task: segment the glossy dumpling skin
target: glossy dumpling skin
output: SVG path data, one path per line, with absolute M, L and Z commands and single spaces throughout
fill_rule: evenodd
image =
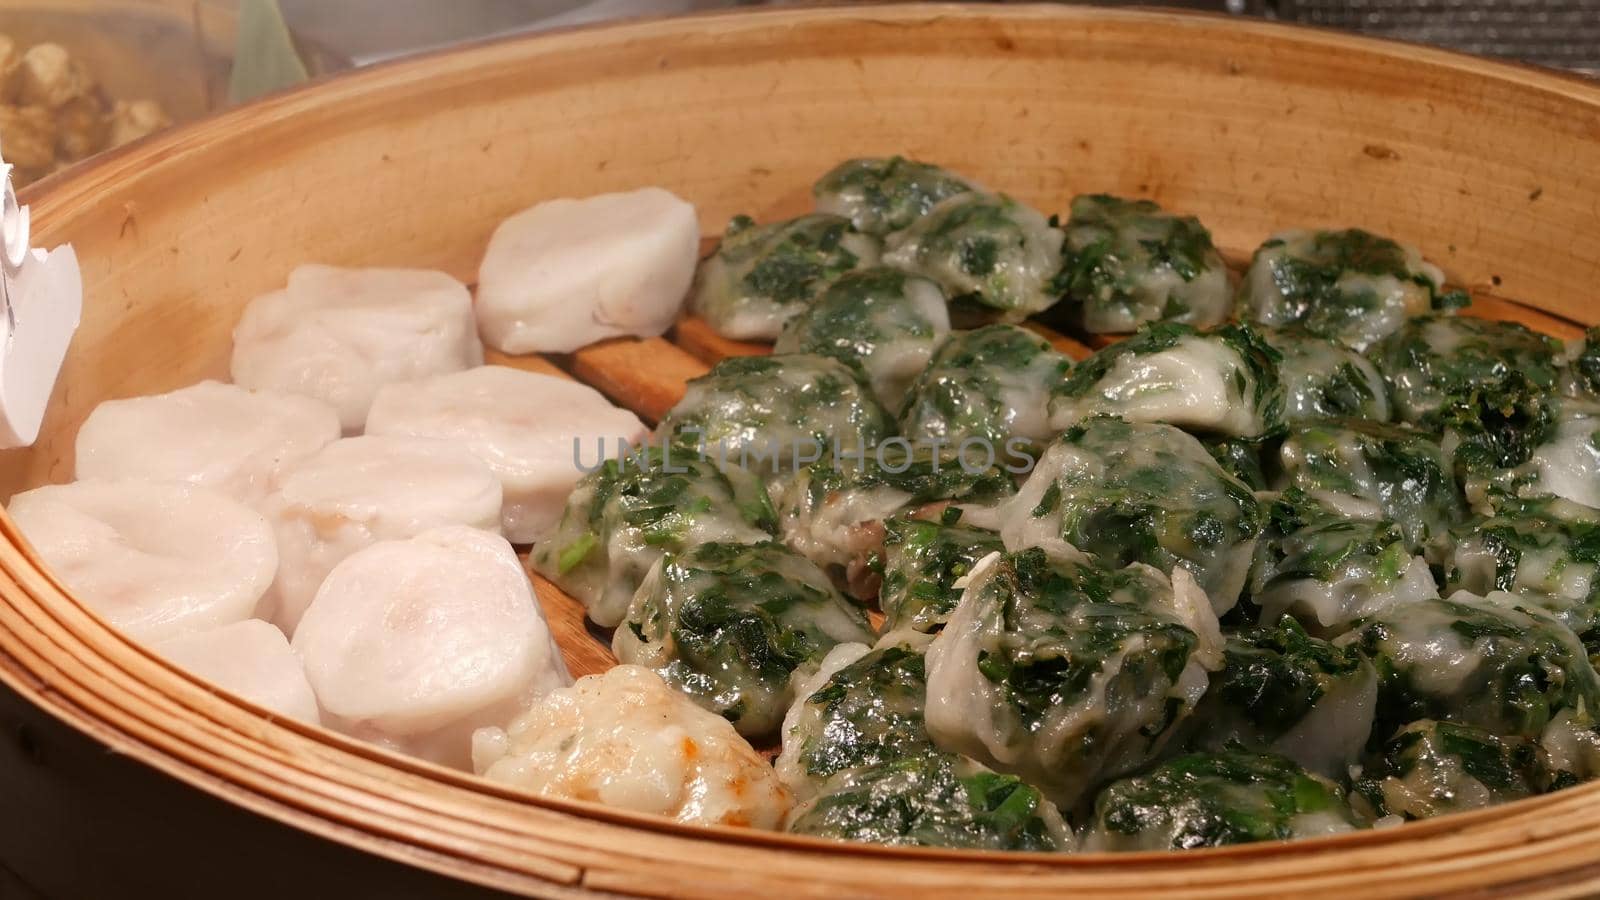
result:
M 1085 851 L 1182 850 L 1329 835 L 1356 830 L 1360 826 L 1335 782 L 1306 771 L 1282 756 L 1229 750 L 1180 756 L 1149 771 L 1108 785 L 1096 798 L 1092 820 L 1084 835 Z
M 582 475 L 580 464 L 594 465 L 601 456 L 616 453 L 621 440 L 638 447 L 648 432 L 635 415 L 612 405 L 595 389 L 568 379 L 495 366 L 482 367 L 386 387 L 379 392 L 369 417 L 367 434 L 421 437 L 461 443 L 494 471 L 501 481 L 503 494 L 502 527 L 506 538 L 516 543 L 529 543 L 556 525 L 567 497 Z
M 1370 664 L 1356 654 L 1309 634 L 1294 618 L 1286 616 L 1227 635 L 1221 670 L 1212 674 L 1210 686 L 1189 725 L 1193 731 L 1192 748 L 1216 752 L 1236 746 L 1253 751 L 1281 755 L 1314 773 L 1331 778 L 1345 777 L 1349 766 L 1358 763 L 1371 732 L 1377 701 L 1377 674 Z
M 926 686 L 923 638 L 907 643 L 889 640 L 872 649 L 856 644 L 839 645 L 829 652 L 816 675 L 800 684 L 783 726 L 783 749 L 775 769 L 800 799 L 787 827 L 794 833 L 884 844 L 1004 850 L 1070 850 L 1072 837 L 1055 806 L 1017 777 L 997 774 L 960 755 L 938 751 L 928 735 L 923 720 Z
M 535 569 L 583 604 L 591 621 L 612 628 L 621 622 L 647 572 L 663 554 L 710 542 L 756 543 L 772 539 L 777 532 L 776 514 L 761 480 L 738 466 L 719 467 L 690 448 L 668 445 L 644 447 L 638 455 L 609 460 L 581 480 L 569 498 L 557 529 L 540 539 L 530 557 Z
M 489 344 L 506 353 L 570 352 L 600 340 L 624 335 L 659 336 L 675 321 L 692 281 L 699 254 L 699 226 L 694 206 L 662 188 L 648 187 L 636 190 L 546 201 L 514 215 L 496 227 L 478 271 L 476 310 L 479 324 Z
M 272 713 L 316 724 L 321 722 L 315 695 L 306 677 L 303 665 L 280 630 L 269 623 L 258 619 L 249 619 L 210 630 L 172 637 L 152 646 L 155 652 L 190 673 L 256 704 Z
M 760 225 L 744 215 L 730 221 L 718 249 L 700 266 L 691 306 L 721 336 L 739 340 L 774 340 L 785 324 L 817 299 L 833 281 L 847 272 L 876 264 L 880 255 L 877 238 L 853 231 L 849 220 L 838 215 L 812 214 L 784 222 Z
M 1388 423 L 1392 414 L 1386 383 L 1376 367 L 1365 356 L 1333 340 L 1296 329 L 1266 329 L 1261 332 L 1262 339 L 1281 355 L 1278 368 L 1285 395 L 1284 418 L 1289 421 L 1348 417 Z
M 994 448 L 1029 447 L 1042 444 L 1055 434 L 1049 425 L 1047 405 L 1052 388 L 1068 374 L 1072 362 L 1039 336 L 1019 326 L 998 324 L 953 334 L 936 352 L 910 388 L 899 415 L 902 434 L 911 442 L 959 444 L 968 440 L 985 441 Z
M 1148 327 L 1130 338 L 1103 349 L 1077 365 L 1054 389 L 1049 405 L 1051 426 L 1060 431 L 1091 415 L 1115 415 L 1134 422 L 1164 422 L 1192 430 L 1247 439 L 1259 438 L 1281 430 L 1285 395 L 1278 376 L 1277 355 L 1252 328 L 1230 325 L 1205 334 L 1181 323 L 1162 323 Z
M 1268 524 L 1258 543 L 1250 581 L 1250 598 L 1262 611 L 1262 622 L 1275 621 L 1283 612 L 1292 614 L 1318 633 L 1341 630 L 1356 619 L 1396 605 L 1439 596 L 1427 561 L 1413 553 L 1402 531 L 1393 521 L 1346 516 L 1292 486 L 1268 507 Z
M 1004 321 L 1017 321 L 1052 306 L 1059 298 L 1053 284 L 1062 264 L 1063 233 L 1037 211 L 1009 197 L 973 191 L 953 196 L 934 206 L 927 214 L 886 237 L 883 263 L 934 279 L 951 299 L 967 301 Z
M 1013 499 L 1000 507 L 1000 529 L 1009 550 L 1063 541 L 1115 568 L 1139 561 L 1167 573 L 1181 565 L 1195 576 L 1219 614 L 1234 606 L 1248 576 L 1255 542 L 1264 522 L 1261 506 L 1249 488 L 1223 471 L 1198 440 L 1170 425 L 1133 423 L 1097 416 L 1074 425 L 1051 445 Z
M 336 440 L 282 474 L 278 488 L 259 506 L 273 526 L 279 552 L 280 566 L 269 600 L 272 621 L 291 636 L 328 572 L 350 554 L 377 541 L 408 538 L 435 527 L 457 524 L 499 533 L 501 528 L 502 489 L 497 475 L 462 444 L 425 438 L 370 435 Z
M 487 779 L 546 797 L 593 802 L 620 809 L 663 816 L 682 823 L 773 829 L 780 827 L 793 801 L 765 760 L 722 718 L 701 708 L 648 669 L 622 664 L 602 674 L 590 675 L 538 698 L 504 727 L 486 727 L 473 734 L 473 768 Z
M 620 661 L 650 668 L 706 708 L 730 720 L 741 735 L 754 739 L 775 733 L 792 698 L 790 679 L 794 671 L 817 665 L 835 643 L 870 642 L 874 638 L 863 611 L 840 595 L 816 566 L 781 545 L 772 542 L 759 544 L 708 543 L 665 555 L 650 570 L 613 638 L 613 650 Z
M 6 508 L 11 518 L 50 568 L 79 600 L 136 641 L 155 642 L 252 618 L 278 567 L 278 555 L 270 526 L 260 514 L 225 495 L 189 484 L 134 481 L 82 481 L 71 484 L 45 486 L 14 496 Z
M 958 451 L 932 452 L 885 443 L 863 457 L 839 456 L 806 467 L 784 485 L 779 506 L 780 527 L 785 543 L 826 571 L 845 590 L 863 601 L 878 596 L 885 535 L 884 520 L 896 514 L 911 513 L 926 518 L 942 515 L 946 508 L 970 506 L 990 507 L 1016 493 L 1011 474 L 981 453 L 964 456 Z
M 1556 497 L 1593 508 L 1600 508 L 1600 406 L 1574 403 L 1557 404 L 1552 415 L 1552 423 L 1537 444 L 1529 449 L 1527 461 L 1512 469 L 1489 474 L 1487 488 L 1468 482 L 1468 491 L 1475 500 L 1493 504 L 1495 495 L 1522 497 Z
M 933 281 L 893 269 L 878 267 L 855 271 L 840 277 L 807 309 L 788 321 L 774 346 L 774 353 L 816 353 L 862 367 L 877 399 L 888 409 L 898 409 L 911 382 L 918 376 L 950 332 L 949 314 L 943 293 Z
M 1501 736 L 1475 726 L 1425 719 L 1406 725 L 1369 757 L 1353 787 L 1351 801 L 1371 817 L 1398 816 L 1411 821 L 1504 803 L 1540 793 L 1550 782 L 1551 775 L 1542 748 L 1533 741 L 1513 736 Z
M 1600 681 L 1576 635 L 1550 613 L 1513 594 L 1495 593 L 1483 598 L 1460 591 L 1447 599 L 1423 600 L 1377 614 L 1334 642 L 1371 660 L 1380 674 L 1378 713 L 1373 737 L 1384 740 L 1405 724 L 1427 718 L 1478 727 L 1498 735 L 1540 740 L 1551 729 L 1578 716 L 1590 727 L 1600 698 Z
M 482 365 L 483 352 L 467 287 L 440 271 L 404 269 L 350 269 L 304 264 L 291 271 L 286 288 L 257 297 L 247 306 L 233 333 L 232 380 L 251 390 L 271 390 L 313 397 L 335 407 L 346 434 L 361 431 L 374 396 L 382 385 Z
M 1239 289 L 1237 308 L 1240 319 L 1273 327 L 1296 326 L 1362 351 L 1399 328 L 1408 318 L 1464 305 L 1466 297 L 1443 291 L 1443 272 L 1423 259 L 1418 250 L 1358 229 L 1335 231 L 1290 230 L 1275 235 L 1256 250 Z
M 938 166 L 897 156 L 886 158 L 858 158 L 845 161 L 819 178 L 812 188 L 817 212 L 847 217 L 857 231 L 879 237 L 908 227 L 944 199 L 978 189 L 970 180 Z
M 1207 672 L 1220 667 L 1222 639 L 1209 603 L 1185 570 L 1175 570 L 1174 582 L 1146 565 L 1116 568 L 1034 549 L 984 558 L 972 573 L 957 608 L 927 651 L 927 726 L 937 745 L 1038 786 L 1057 805 L 1069 809 L 1095 784 L 1138 768 L 1155 759 L 1206 690 Z
M 503 537 L 461 525 L 430 530 L 409 539 L 378 542 L 347 557 L 327 576 L 292 638 L 329 725 L 350 734 L 447 765 L 468 767 L 473 729 L 505 720 L 536 697 L 571 682 L 520 561 Z
M 659 421 L 657 439 L 678 441 L 703 448 L 704 455 L 721 463 L 739 465 L 763 477 L 791 471 L 829 455 L 836 445 L 847 451 L 869 449 L 894 432 L 894 420 L 875 399 L 857 371 L 834 358 L 810 354 L 785 354 L 768 356 L 731 357 L 718 363 L 708 374 L 691 380 L 683 398 Z
M 303 396 L 267 391 L 254 392 L 220 382 L 206 381 L 165 394 L 102 402 L 92 411 L 79 430 L 76 441 L 76 476 L 82 480 L 134 479 L 185 482 L 216 490 L 247 504 L 255 504 L 269 492 L 277 473 L 341 436 L 339 418 L 334 409 L 323 402 Z
M 882 585 L 878 595 L 879 608 L 885 613 L 884 631 L 889 634 L 908 630 L 920 633 L 933 633 L 941 628 L 959 601 L 961 589 L 956 586 L 982 558 L 1005 548 L 998 532 L 966 526 L 945 516 L 936 521 L 901 516 L 884 521 L 885 532 Z
M 1600 623 L 1600 510 L 1557 498 L 1548 497 L 1527 499 L 1508 498 L 1497 504 L 1493 515 L 1477 517 L 1459 529 L 1447 573 L 1446 592 L 1464 590 L 1481 596 L 1497 590 L 1513 592 L 1552 611 L 1587 643 L 1600 636 L 1595 632 Z
M 1568 396 L 1600 402 L 1600 324 L 1588 329 L 1583 338 L 1570 341 L 1562 357 L 1563 369 L 1559 383 L 1561 391 Z
M 1221 324 L 1231 313 L 1232 295 L 1226 265 L 1212 242 L 1211 235 L 1195 217 L 1169 214 L 1150 200 L 1129 200 L 1102 194 L 1076 196 L 1072 201 L 1070 219 L 1066 225 L 1065 260 L 1060 282 L 1069 301 L 1075 304 L 1074 319 L 1089 333 L 1131 332 L 1152 321 L 1176 321 L 1203 328 Z
M 1294 424 L 1278 453 L 1277 487 L 1298 487 L 1317 502 L 1347 518 L 1371 521 L 1390 520 L 1400 527 L 1409 549 L 1439 563 L 1450 547 L 1449 530 L 1465 518 L 1466 505 L 1436 438 L 1408 428 L 1345 419 L 1316 421 Z
M 1410 320 L 1371 349 L 1370 355 L 1390 385 L 1397 420 L 1433 430 L 1441 426 L 1448 408 L 1475 393 L 1494 393 L 1511 377 L 1523 379 L 1537 391 L 1548 392 L 1555 387 L 1558 376 L 1557 363 L 1561 349 L 1559 342 L 1514 322 L 1494 321 L 1469 317 L 1429 316 Z

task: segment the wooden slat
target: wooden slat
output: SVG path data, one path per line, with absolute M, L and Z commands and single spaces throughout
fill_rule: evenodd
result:
M 618 338 L 605 341 L 580 349 L 567 358 L 569 370 L 581 380 L 592 385 L 618 404 L 630 409 L 651 424 L 657 422 L 683 395 L 687 381 L 706 373 L 710 367 L 686 351 L 660 338 Z
M 537 374 L 566 378 L 571 379 L 571 375 L 559 366 L 544 357 L 536 355 L 511 355 L 489 348 L 485 348 L 485 364 L 490 365 L 510 367 Z
M 1520 303 L 1486 293 L 1473 292 L 1471 304 L 1460 312 L 1464 315 L 1517 322 L 1537 331 L 1565 340 L 1582 337 L 1584 333 L 1584 327 L 1565 319 Z
M 720 335 L 703 318 L 686 313 L 676 324 L 673 334 L 674 342 L 692 355 L 709 364 L 714 364 L 726 358 L 737 356 L 766 355 L 772 352 L 772 344 L 733 340 Z

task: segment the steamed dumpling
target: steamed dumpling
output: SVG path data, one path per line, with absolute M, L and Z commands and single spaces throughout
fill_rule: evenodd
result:
M 134 481 L 105 481 L 46 486 L 14 496 L 7 511 L 50 568 L 81 601 L 136 641 L 152 642 L 250 619 L 271 582 L 278 560 L 271 529 L 261 514 L 219 493 L 187 484 Z
M 701 708 L 645 667 L 620 665 L 544 695 L 504 727 L 481 728 L 473 737 L 472 755 L 475 771 L 493 781 L 547 797 L 595 802 L 616 808 L 668 817 L 682 823 L 774 829 L 781 825 L 792 801 L 770 765 L 723 718 Z
M 856 230 L 866 234 L 881 236 L 905 228 L 927 213 L 942 200 L 977 189 L 969 179 L 938 166 L 897 156 L 888 158 L 858 158 L 845 161 L 819 178 L 812 189 L 817 211 L 849 218 Z
M 1059 298 L 1052 284 L 1062 265 L 1063 232 L 1034 209 L 1007 196 L 972 191 L 948 197 L 903 229 L 887 235 L 883 263 L 928 277 L 939 284 L 949 298 L 967 300 L 1007 321 L 1017 321 L 1052 306 Z
M 1485 729 L 1451 722 L 1423 719 L 1405 726 L 1374 753 L 1353 787 L 1352 800 L 1373 816 L 1400 816 L 1407 820 L 1416 820 L 1513 801 L 1541 792 L 1549 776 L 1539 744 L 1525 738 L 1498 735 Z
M 269 623 L 258 619 L 249 619 L 210 630 L 171 638 L 152 646 L 155 652 L 192 674 L 277 714 L 317 724 L 321 721 L 317 702 L 300 660 L 281 631 Z
M 185 482 L 217 490 L 246 503 L 255 504 L 270 491 L 274 477 L 286 467 L 314 453 L 340 435 L 340 422 L 334 409 L 323 402 L 303 396 L 267 391 L 254 392 L 229 384 L 206 381 L 170 393 L 101 402 L 79 429 L 76 441 L 76 474 L 79 479 L 133 479 Z
M 406 435 L 456 441 L 465 445 L 500 477 L 503 493 L 502 525 L 506 537 L 514 543 L 529 543 L 555 525 L 568 496 L 583 474 L 580 464 L 593 465 L 595 456 L 624 439 L 637 447 L 647 431 L 635 415 L 612 405 L 594 389 L 572 380 L 496 366 L 482 367 L 383 388 L 374 402 L 366 432 L 375 435 Z
M 632 191 L 546 201 L 510 217 L 495 230 L 479 269 L 476 310 L 486 342 L 506 353 L 569 352 L 603 339 L 625 335 L 658 336 L 675 320 L 689 288 L 698 258 L 699 230 L 695 207 L 662 188 L 648 187 Z
M 467 767 L 473 729 L 504 720 L 548 691 L 571 682 L 520 561 L 504 538 L 472 527 L 450 526 L 425 532 L 411 539 L 378 542 L 349 556 L 330 573 L 300 622 L 292 644 L 305 663 L 307 675 L 330 724 L 351 734 L 448 765 Z
M 286 288 L 257 297 L 246 308 L 233 334 L 232 381 L 251 390 L 273 390 L 313 397 L 336 407 L 345 433 L 360 432 L 375 394 L 381 386 L 481 365 L 483 353 L 472 312 L 472 299 L 464 285 L 440 271 L 404 269 L 350 269 L 319 265 L 301 265 L 290 273 Z
M 997 324 L 954 334 L 941 346 L 911 386 L 899 414 L 902 435 L 912 443 L 942 443 L 959 446 L 965 441 L 985 442 L 997 452 L 1015 453 L 1046 441 L 1055 433 L 1049 426 L 1047 406 L 1052 387 L 1067 375 L 1072 362 L 1038 335 L 1020 326 Z
M 722 336 L 739 340 L 776 339 L 784 325 L 823 293 L 832 282 L 849 271 L 877 264 L 879 253 L 878 239 L 852 230 L 849 220 L 836 215 L 812 214 L 784 222 L 759 225 L 745 215 L 732 219 L 717 250 L 703 263 L 698 274 L 693 301 L 694 311 Z
M 500 533 L 501 485 L 494 472 L 461 444 L 424 438 L 374 435 L 341 439 L 285 472 L 278 489 L 260 506 L 276 532 L 280 564 L 273 592 L 272 620 L 291 635 L 326 575 L 346 556 L 377 541 L 412 537 L 431 528 L 455 523 Z

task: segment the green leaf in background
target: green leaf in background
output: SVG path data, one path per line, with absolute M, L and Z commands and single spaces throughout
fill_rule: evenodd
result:
M 297 52 L 277 0 L 241 0 L 234 63 L 229 84 L 229 102 L 237 104 L 308 80 L 308 72 Z

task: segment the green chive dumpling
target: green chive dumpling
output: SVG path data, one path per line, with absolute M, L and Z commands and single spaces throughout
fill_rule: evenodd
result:
M 845 161 L 821 177 L 811 188 L 818 212 L 848 218 L 859 233 L 881 236 L 908 227 L 942 201 L 978 189 L 971 181 L 941 167 L 896 156 L 888 158 L 858 158 Z
M 1562 347 L 1553 338 L 1534 332 L 1517 323 L 1456 316 L 1425 316 L 1407 321 L 1372 348 L 1369 355 L 1390 385 L 1396 419 L 1434 431 L 1441 426 L 1443 413 L 1452 402 L 1474 391 L 1490 390 L 1513 375 L 1526 380 L 1536 391 L 1552 392 L 1558 379 L 1557 361 Z
M 1065 261 L 1059 282 L 1073 308 L 1072 316 L 1084 331 L 1092 333 L 1131 332 L 1152 321 L 1174 321 L 1205 328 L 1223 323 L 1231 313 L 1232 297 L 1226 265 L 1213 244 L 1209 231 L 1194 217 L 1165 213 L 1156 203 L 1146 200 L 1128 200 L 1104 194 L 1080 195 L 1072 200 L 1070 218 L 1066 226 Z
M 1020 326 L 996 324 L 953 334 L 935 354 L 912 385 L 900 413 L 901 432 L 910 441 L 924 443 L 937 441 L 956 446 L 966 440 L 986 441 L 991 447 L 1018 449 L 1040 445 L 1057 433 L 1049 426 L 1047 406 L 1051 390 L 1071 369 L 1071 361 L 1043 338 Z
M 884 632 L 892 633 L 908 629 L 920 633 L 931 633 L 940 630 L 959 600 L 961 590 L 954 585 L 970 573 L 978 561 L 991 553 L 1003 550 L 1002 540 L 998 532 L 962 525 L 958 521 L 948 522 L 948 514 L 935 522 L 900 515 L 884 522 L 885 530 L 882 585 L 878 597 L 879 606 L 885 615 Z
M 1096 796 L 1092 818 L 1084 833 L 1083 846 L 1086 851 L 1182 850 L 1330 835 L 1356 830 L 1360 827 L 1338 784 L 1306 771 L 1282 756 L 1230 750 L 1213 753 L 1193 753 L 1170 760 L 1147 772 L 1112 783 Z
M 950 332 L 949 315 L 944 295 L 933 281 L 898 270 L 879 267 L 849 273 L 836 280 L 818 300 L 786 324 L 774 347 L 774 353 L 812 353 L 832 357 L 862 367 L 878 400 L 891 410 L 899 408 L 909 387 Z
M 875 638 L 861 609 L 836 592 L 824 574 L 811 563 L 776 542 L 753 544 L 708 543 L 664 555 L 650 571 L 613 637 L 613 650 L 620 662 L 648 667 L 706 708 L 727 718 L 746 738 L 757 739 L 775 734 L 791 700 L 791 676 L 798 670 L 816 666 L 836 643 L 868 643 Z
M 1227 326 L 1205 333 L 1180 323 L 1158 323 L 1101 350 L 1078 364 L 1054 389 L 1049 405 L 1051 426 L 1060 430 L 1094 414 L 1115 415 L 1134 422 L 1163 422 L 1196 431 L 1249 439 L 1259 438 L 1281 430 L 1285 397 L 1278 373 L 1278 354 L 1249 326 Z
M 720 335 L 736 340 L 771 340 L 777 338 L 783 325 L 813 302 L 839 275 L 877 263 L 880 250 L 876 238 L 854 232 L 847 218 L 815 213 L 784 222 L 760 225 L 744 215 L 732 219 L 717 250 L 701 264 L 691 300 L 692 309 Z
M 1207 689 L 1207 672 L 1220 667 L 1222 638 L 1208 601 L 1185 571 L 1175 570 L 1173 581 L 1144 564 L 1117 569 L 1082 557 L 1056 556 L 1038 548 L 984 558 L 973 571 L 954 613 L 927 650 L 927 726 L 937 745 L 1037 786 L 1060 807 L 1070 808 L 1096 784 L 1153 762 Z
M 904 229 L 887 235 L 882 262 L 938 281 L 951 301 L 967 301 L 1007 321 L 1018 321 L 1051 306 L 1059 299 L 1052 285 L 1061 267 L 1063 234 L 1035 210 L 1005 195 L 970 192 L 947 198 Z
M 1273 327 L 1296 326 L 1362 351 L 1400 327 L 1408 318 L 1462 305 L 1466 298 L 1443 291 L 1443 272 L 1423 259 L 1416 249 L 1359 229 L 1341 230 L 1290 230 L 1274 236 L 1256 250 L 1239 289 L 1237 308 L 1240 319 Z
M 1285 418 L 1291 422 L 1320 418 L 1356 418 L 1379 422 L 1390 422 L 1391 414 L 1387 385 L 1376 367 L 1363 355 L 1336 341 L 1296 329 L 1268 329 L 1261 332 L 1263 339 L 1280 354 L 1279 371 L 1285 394 Z
M 1372 819 L 1393 815 L 1413 820 L 1486 807 L 1535 795 L 1548 774 L 1538 744 L 1525 738 L 1498 735 L 1475 726 L 1425 719 L 1408 724 L 1386 742 L 1369 760 L 1352 787 L 1352 804 L 1365 810 Z

